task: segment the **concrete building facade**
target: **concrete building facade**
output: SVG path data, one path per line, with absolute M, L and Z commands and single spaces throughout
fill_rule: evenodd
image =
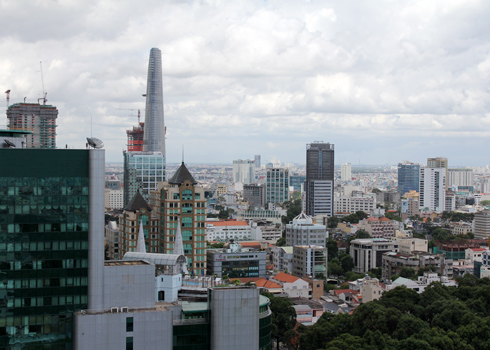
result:
M 281 204 L 289 200 L 289 170 L 285 168 L 271 168 L 267 169 L 266 180 L 266 203 L 270 203 L 274 204 L 278 203 Z
M 307 246 L 301 245 L 293 247 L 293 271 L 294 275 L 303 278 L 310 276 L 314 278 L 317 274 L 321 274 L 326 277 L 327 275 L 328 251 L 326 247 L 310 245 Z
M 433 211 L 437 213 L 441 213 L 445 210 L 446 200 L 446 168 L 428 168 L 420 167 L 420 182 L 419 205 L 421 210 L 426 210 Z
M 351 241 L 350 250 L 350 254 L 353 258 L 354 262 L 354 267 L 353 271 L 357 273 L 364 273 L 376 268 L 382 266 L 383 254 L 387 252 L 398 251 L 398 245 L 396 241 L 394 241 L 382 238 L 373 238 L 369 239 L 356 239 Z
M 233 182 L 235 183 L 239 182 L 243 184 L 248 184 L 255 183 L 255 167 L 254 160 L 247 159 L 245 160 L 239 159 L 233 161 Z
M 312 245 L 325 247 L 328 236 L 325 225 L 321 225 L 313 223 L 313 219 L 304 213 L 302 213 L 297 216 L 288 224 L 286 224 L 286 246 L 295 246 L 299 245 L 304 246 Z
M 352 180 L 351 163 L 343 163 L 341 167 L 341 180 L 346 182 Z

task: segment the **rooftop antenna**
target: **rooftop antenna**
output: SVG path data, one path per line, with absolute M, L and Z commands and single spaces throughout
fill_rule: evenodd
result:
M 10 90 L 5 91 L 7 103 L 7 109 L 9 106 L 10 94 L 11 90 L 9 89 Z
M 182 163 L 184 163 L 184 145 L 182 145 Z
M 43 98 L 42 96 L 43 101 L 43 105 L 46 105 L 47 99 L 46 100 L 47 93 L 45 91 L 44 85 L 43 72 L 42 65 L 42 61 L 40 61 L 40 65 L 41 75 L 42 84 Z

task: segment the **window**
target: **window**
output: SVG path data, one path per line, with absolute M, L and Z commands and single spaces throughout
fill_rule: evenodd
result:
M 127 337 L 126 340 L 126 350 L 133 350 L 133 337 Z
M 133 317 L 127 317 L 126 320 L 126 332 L 132 332 L 133 330 Z

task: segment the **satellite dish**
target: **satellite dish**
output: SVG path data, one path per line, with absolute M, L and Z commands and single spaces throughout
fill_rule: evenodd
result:
M 102 141 L 99 139 L 92 137 L 88 138 L 87 137 L 87 141 L 90 146 L 96 149 L 100 149 L 103 148 L 104 145 Z
M 7 148 L 16 148 L 16 145 L 12 142 L 6 139 L 4 139 L 5 144 L 9 147 Z

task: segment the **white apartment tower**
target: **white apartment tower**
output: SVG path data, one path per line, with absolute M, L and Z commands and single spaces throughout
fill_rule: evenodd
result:
M 341 180 L 344 181 L 351 181 L 352 177 L 351 167 L 351 163 L 343 163 L 341 167 Z
M 446 188 L 446 168 L 436 168 L 420 167 L 420 186 L 419 205 L 421 210 L 426 209 L 439 213 L 443 212 L 445 210 Z
M 255 164 L 254 160 L 247 159 L 245 160 L 239 159 L 233 161 L 233 180 L 235 183 L 239 182 L 243 184 L 248 184 L 255 183 Z

